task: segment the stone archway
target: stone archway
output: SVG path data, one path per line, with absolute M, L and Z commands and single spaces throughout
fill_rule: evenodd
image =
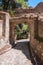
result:
M 32 19 L 27 18 L 29 17 L 23 17 L 21 18 L 14 18 L 10 20 L 10 38 L 11 44 L 14 40 L 15 42 L 14 33 L 14 29 L 17 24 L 21 24 L 21 23 L 25 22 L 29 25 L 30 31 L 30 41 L 32 37 L 33 38 L 34 33 L 33 29 L 34 31 L 34 20 Z
M 1 35 L 3 40 L 3 36 L 4 36 L 4 42 L 5 42 L 5 45 L 4 48 L 2 48 L 0 49 L 0 54 L 2 54 L 4 52 L 3 50 L 6 50 L 6 48 L 8 48 L 10 46 L 11 49 L 11 46 L 9 45 L 10 40 L 13 41 L 14 40 L 14 27 L 15 27 L 15 25 L 19 24 L 19 23 L 23 23 L 24 20 L 29 25 L 30 28 L 30 45 L 31 45 L 31 50 L 34 51 L 34 53 L 36 53 L 36 55 L 43 61 L 43 17 L 42 14 L 34 14 L 34 13 L 26 14 L 26 15 L 23 14 L 23 16 L 20 17 L 14 17 L 14 18 L 11 18 L 11 19 L 9 18 L 9 14 L 4 12 L 0 12 L 0 32 L 1 34 L 0 34 L 0 41 L 1 41 Z M 11 20 L 9 21 L 9 19 Z M 9 25 L 11 26 L 9 27 Z M 8 47 L 7 47 L 8 44 Z M 9 33 L 11 33 L 9 34 Z M 11 39 L 9 40 L 9 39 Z M 3 24 L 4 23 L 4 24 Z M 10 35 L 10 36 L 9 36 Z M 10 37 L 10 38 L 9 37 Z
M 27 21 L 26 22 L 30 27 L 30 43 L 31 51 L 35 53 L 36 57 L 37 55 L 42 61 L 43 59 L 43 54 L 42 56 L 43 52 L 43 18 L 41 14 L 40 13 L 40 17 L 39 14 L 31 14 L 30 12 L 30 14 L 20 17 L 15 17 L 11 19 L 10 18 L 11 28 L 11 42 L 13 38 L 13 41 L 14 39 L 13 35 L 14 37 L 14 28 L 16 24 L 23 23 L 23 21 Z

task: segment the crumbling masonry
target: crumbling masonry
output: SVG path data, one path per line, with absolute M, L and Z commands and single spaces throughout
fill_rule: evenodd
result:
M 10 40 L 11 42 L 15 40 L 14 37 L 14 28 L 16 24 L 19 24 L 24 22 L 25 20 L 26 24 L 27 22 L 30 28 L 30 42 L 31 50 L 33 50 L 38 57 L 43 61 L 43 13 L 39 14 L 38 13 L 34 13 L 22 14 L 21 16 L 17 17 L 15 17 L 11 18 L 9 14 L 4 12 L 0 12 L 0 54 L 4 53 L 4 52 L 9 50 L 10 48 L 11 50 Z

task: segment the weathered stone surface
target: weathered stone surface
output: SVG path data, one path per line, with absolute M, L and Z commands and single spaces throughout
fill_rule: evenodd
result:
M 2 31 L 3 20 L 0 20 L 0 36 L 2 36 L 2 33 L 3 29 Z
M 39 37 L 42 37 L 43 38 L 43 21 L 42 20 L 43 19 L 43 15 L 42 14 L 39 15 L 39 14 L 34 14 L 34 13 L 25 14 L 25 16 L 22 15 L 22 16 L 19 16 L 19 17 L 15 17 L 11 19 L 10 22 L 11 23 L 11 31 L 12 33 L 11 34 L 12 36 L 11 36 L 11 40 L 13 38 L 14 39 L 14 33 L 13 32 L 14 32 L 14 27 L 15 27 L 15 25 L 20 24 L 20 23 L 23 23 L 25 20 L 27 24 L 30 26 L 30 46 L 31 46 L 31 48 L 33 48 L 33 51 L 36 53 L 36 55 L 38 55 L 38 57 L 41 59 L 41 58 L 43 58 L 42 54 L 43 54 L 43 52 L 41 52 L 41 49 L 43 49 L 42 46 L 43 46 L 43 42 L 40 41 L 40 39 L 37 37 L 38 39 L 35 38 L 35 34 L 37 34 L 38 33 Z M 23 17 L 22 17 L 23 16 Z M 37 23 L 38 22 L 38 23 Z
M 0 52 L 0 55 L 10 50 L 11 49 L 11 45 L 9 44 L 5 45 L 4 44 L 2 48 L 1 46 Z
M 15 38 L 14 37 L 15 35 L 14 35 L 14 28 L 15 28 L 15 25 L 20 24 L 20 23 L 26 22 L 29 26 L 30 27 L 30 46 L 31 46 L 31 48 L 33 48 L 34 52 L 36 52 L 36 54 L 40 57 L 41 60 L 43 58 L 43 51 L 42 50 L 43 50 L 43 42 L 42 41 L 43 41 L 43 15 L 42 14 L 39 15 L 38 13 L 37 14 L 35 13 L 22 14 L 21 16 L 18 17 L 17 15 L 16 17 L 10 18 L 8 13 L 5 13 L 5 12 L 0 12 L 0 20 L 3 20 L 3 24 L 2 23 L 0 23 L 0 28 L 1 30 L 0 30 L 0 33 L 1 33 L 0 35 L 2 35 L 0 36 L 1 37 L 1 36 L 4 36 L 4 41 L 3 38 L 2 39 L 0 39 L 0 48 L 3 47 L 4 44 L 6 44 L 6 45 L 9 44 L 10 41 L 12 41 L 12 42 L 15 41 Z M 38 35 L 38 37 L 36 39 L 35 34 L 36 34 L 36 36 Z M 42 37 L 40 38 L 40 37 Z M 4 33 L 4 34 L 3 34 Z M 9 33 L 10 33 L 10 34 Z M 42 40 L 41 39 L 42 39 Z M 41 41 L 40 40 L 41 40 Z M 6 49 L 6 48 L 5 48 Z
M 33 65 L 31 61 L 31 60 L 28 48 L 28 42 L 21 42 L 17 43 L 17 44 L 14 48 L 9 50 L 9 51 L 4 54 L 0 55 L 0 65 Z
M 4 53 L 6 51 L 10 48 L 11 48 L 10 44 L 9 43 L 9 14 L 4 12 L 0 12 L 0 54 Z

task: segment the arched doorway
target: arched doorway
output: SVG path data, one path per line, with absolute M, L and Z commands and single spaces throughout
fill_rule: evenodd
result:
M 28 24 L 29 30 L 28 35 L 30 32 L 30 40 L 31 38 L 31 31 L 32 33 L 31 29 L 32 31 L 31 27 L 33 24 L 33 20 L 32 20 L 27 17 L 23 17 L 25 18 L 15 18 L 10 20 L 10 42 L 11 44 L 16 41 L 15 36 L 15 27 L 18 25 L 26 23 L 27 26 Z M 29 38 L 28 40 L 30 41 Z M 31 25 L 31 23 L 32 23 L 32 24 Z
M 15 39 L 15 34 L 14 30 L 15 32 L 15 27 L 18 25 L 26 23 L 29 27 L 30 31 L 29 29 L 30 33 L 30 41 L 33 40 L 33 36 L 34 32 L 33 34 L 34 27 L 33 20 L 32 20 L 28 18 L 15 18 L 17 19 L 13 18 L 15 19 L 11 19 L 10 24 L 10 41 L 11 45 L 14 41 L 14 44 L 16 40 Z M 13 49 L 16 49 L 18 52 L 18 50 L 21 51 L 29 60 L 29 52 L 28 54 L 29 50 L 29 47 L 28 49 L 29 43 L 30 42 L 24 42 L 22 43 L 21 41 L 19 44 L 18 42 L 16 46 L 13 46 Z M 29 33 L 29 32 L 28 31 L 28 33 Z M 31 38 L 32 38 L 32 39 L 31 40 Z M 28 40 L 29 40 L 29 39 L 28 38 Z M 19 52 L 19 53 L 20 53 L 21 52 Z M 22 54 L 21 53 L 21 55 L 22 55 Z

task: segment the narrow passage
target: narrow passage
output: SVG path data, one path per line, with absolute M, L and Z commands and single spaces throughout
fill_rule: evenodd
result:
M 18 42 L 16 46 L 7 52 L 1 55 L 0 56 L 0 65 L 33 65 L 31 61 L 30 54 L 29 55 L 29 50 L 28 46 L 29 42 L 25 42 L 27 41 L 23 42 Z

